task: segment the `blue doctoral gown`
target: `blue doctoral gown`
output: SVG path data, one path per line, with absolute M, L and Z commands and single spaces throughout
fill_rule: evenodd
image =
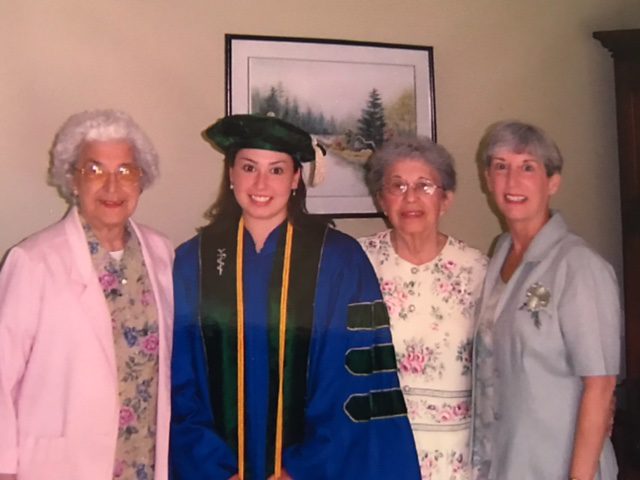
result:
M 315 296 L 314 315 L 307 369 L 307 384 L 303 442 L 284 448 L 283 467 L 294 479 L 420 479 L 413 438 L 405 412 L 385 412 L 375 408 L 376 394 L 399 390 L 395 368 L 369 374 L 353 373 L 346 360 L 350 352 L 371 350 L 373 358 L 375 346 L 389 347 L 391 343 L 388 321 L 373 328 L 352 328 L 349 317 L 354 308 L 379 306 L 382 301 L 376 276 L 362 249 L 353 238 L 329 228 L 322 251 Z M 199 321 L 200 235 L 178 247 L 174 270 L 175 306 L 176 312 L 172 369 L 172 413 L 170 455 L 172 478 L 176 480 L 227 479 L 238 472 L 236 454 L 215 431 L 209 391 L 207 360 Z M 246 454 L 253 473 L 245 478 L 265 479 L 272 473 L 265 471 L 268 383 L 267 312 L 269 283 L 277 243 L 283 229 L 279 227 L 272 232 L 258 254 L 251 237 L 245 230 L 244 269 L 246 380 Z M 374 413 L 371 419 L 351 419 L 347 405 L 352 397 L 364 399 Z

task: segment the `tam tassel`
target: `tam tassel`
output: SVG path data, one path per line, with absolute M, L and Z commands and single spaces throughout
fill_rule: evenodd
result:
M 306 183 L 311 187 L 315 187 L 321 184 L 325 180 L 326 166 L 324 159 L 326 152 L 326 148 L 314 137 L 312 137 L 312 141 L 315 154 L 314 160 L 311 164 L 309 170 L 307 181 Z

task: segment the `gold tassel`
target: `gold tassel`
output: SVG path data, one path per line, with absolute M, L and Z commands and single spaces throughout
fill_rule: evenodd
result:
M 237 237 L 236 268 L 236 285 L 237 307 L 237 387 L 238 439 L 238 472 L 239 480 L 244 480 L 244 476 L 245 418 L 245 382 L 244 371 L 245 367 L 244 360 L 245 360 L 244 349 L 244 310 L 243 287 L 243 254 L 244 222 L 242 217 L 239 223 Z
M 276 419 L 274 472 L 276 480 L 282 476 L 282 455 L 283 443 L 284 373 L 286 334 L 288 294 L 290 279 L 290 271 L 293 234 L 293 228 L 291 224 L 287 223 L 280 304 L 278 362 L 278 394 Z M 245 422 L 245 390 L 244 386 L 245 378 L 244 323 L 243 274 L 243 254 L 244 222 L 241 218 L 238 228 L 236 266 L 237 316 L 237 355 L 238 371 L 237 375 L 238 417 L 238 475 L 240 480 L 244 480 Z

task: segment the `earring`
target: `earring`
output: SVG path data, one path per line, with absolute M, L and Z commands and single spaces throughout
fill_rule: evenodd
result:
M 230 189 L 233 190 L 234 189 L 234 185 L 232 184 L 230 184 Z
M 292 196 L 296 196 L 297 190 L 298 189 L 292 189 Z

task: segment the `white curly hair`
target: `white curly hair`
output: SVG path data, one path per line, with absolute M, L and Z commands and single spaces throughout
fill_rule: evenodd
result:
M 149 187 L 159 175 L 158 155 L 153 145 L 145 133 L 129 115 L 122 111 L 110 109 L 97 109 L 81 112 L 73 115 L 66 120 L 57 133 L 50 152 L 51 162 L 49 173 L 49 183 L 58 188 L 62 196 L 72 203 L 74 202 L 73 187 L 73 171 L 78 159 L 82 147 L 86 142 L 97 141 L 123 140 L 129 142 L 133 148 L 135 162 L 142 171 L 141 187 L 143 190 Z

